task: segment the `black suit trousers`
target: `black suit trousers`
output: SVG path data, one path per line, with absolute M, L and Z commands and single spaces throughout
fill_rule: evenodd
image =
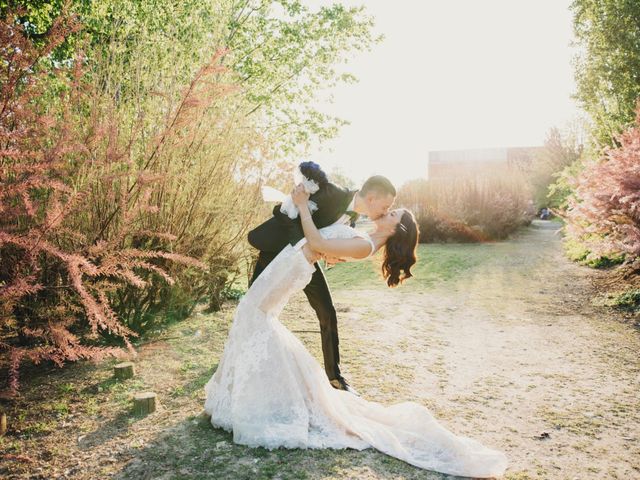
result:
M 337 324 L 337 315 L 326 279 L 323 272 L 318 263 L 315 263 L 315 271 L 309 284 L 303 289 L 311 306 L 315 311 L 319 321 L 325 370 L 329 380 L 342 378 L 339 367 L 339 344 Z M 251 280 L 251 284 L 277 255 L 278 253 L 260 251 Z

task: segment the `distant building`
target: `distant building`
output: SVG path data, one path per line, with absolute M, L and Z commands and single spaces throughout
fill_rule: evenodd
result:
M 534 163 L 536 151 L 540 151 L 544 147 L 512 147 L 510 148 L 496 148 L 476 149 L 433 151 L 429 152 L 427 170 L 427 178 L 429 179 L 465 176 L 479 176 L 496 173 L 497 170 L 509 171 L 511 169 L 518 169 L 526 173 L 530 170 Z

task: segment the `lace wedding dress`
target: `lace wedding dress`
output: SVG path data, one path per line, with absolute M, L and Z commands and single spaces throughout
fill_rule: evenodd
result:
M 290 244 L 267 266 L 240 301 L 217 370 L 205 386 L 206 399 L 204 409 L 210 415 L 212 424 L 233 432 L 233 442 L 254 447 L 277 448 L 373 448 L 422 468 L 455 475 L 477 477 L 499 477 L 505 472 L 507 461 L 503 453 L 486 447 L 471 438 L 455 435 L 439 424 L 426 407 L 412 402 L 406 402 L 385 406 L 332 387 L 322 367 L 297 338 L 277 318 L 292 294 L 304 288 L 310 280 L 315 268 L 307 262 L 301 248 L 305 242 L 304 237 L 294 248 Z M 319 230 L 324 238 L 349 238 L 360 236 L 371 241 L 367 234 L 343 225 L 332 225 Z

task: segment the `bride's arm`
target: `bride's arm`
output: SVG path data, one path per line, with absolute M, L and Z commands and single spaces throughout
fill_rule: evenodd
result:
M 343 258 L 347 257 L 356 259 L 365 258 L 371 253 L 371 244 L 362 238 L 338 239 L 324 239 L 313 222 L 307 202 L 309 196 L 302 188 L 297 187 L 292 194 L 294 201 L 298 207 L 300 215 L 300 219 L 306 239 L 311 249 L 320 253 L 338 258 Z

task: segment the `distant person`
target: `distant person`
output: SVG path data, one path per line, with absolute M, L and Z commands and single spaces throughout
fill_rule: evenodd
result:
M 546 207 L 542 208 L 540 218 L 540 219 L 544 220 L 548 220 L 549 219 L 551 214 L 550 210 Z

